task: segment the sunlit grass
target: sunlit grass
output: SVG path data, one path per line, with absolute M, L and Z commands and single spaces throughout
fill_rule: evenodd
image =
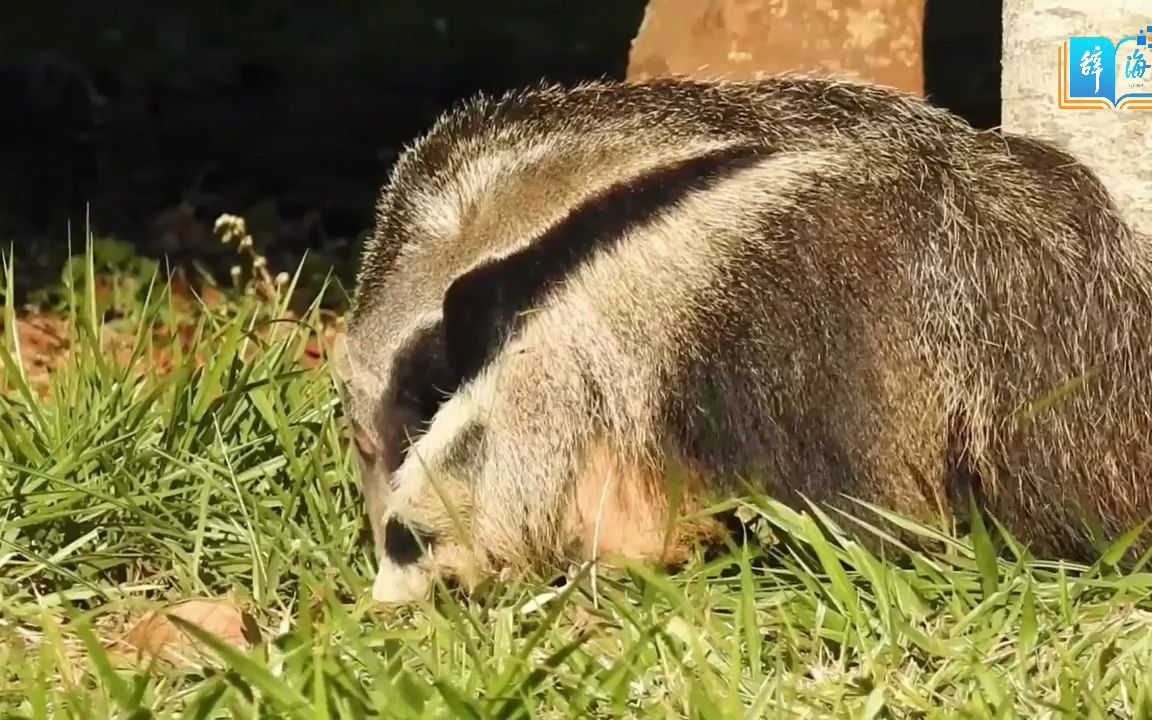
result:
M 245 296 L 197 312 L 190 351 L 174 347 L 168 373 L 153 368 L 156 328 L 176 322 L 172 295 L 157 281 L 115 331 L 128 336 L 131 353 L 118 359 L 103 350 L 110 328 L 98 310 L 91 271 L 67 294 L 74 347 L 43 392 L 21 370 L 11 292 L 6 293 L 0 403 L 0 716 L 7 718 L 212 717 L 700 717 L 1148 717 L 1152 666 L 1152 574 L 1113 569 L 1131 539 L 1121 538 L 1092 568 L 1037 562 L 979 524 L 968 538 L 943 537 L 936 554 L 894 548 L 895 556 L 881 558 L 837 528 L 853 521 L 812 510 L 801 514 L 765 499 L 748 500 L 746 510 L 783 541 L 767 550 L 749 546 L 669 577 L 640 567 L 599 577 L 594 590 L 584 574 L 544 602 L 545 583 L 500 583 L 468 601 L 443 593 L 418 608 L 381 612 L 365 601 L 372 570 L 352 464 L 343 446 L 338 403 L 327 372 L 299 363 L 322 318 L 315 306 L 297 320 L 274 322 L 283 309 Z M 129 622 L 159 601 L 228 594 L 252 613 L 263 628 L 264 641 L 247 654 L 217 642 L 220 658 L 209 666 L 127 665 L 109 651 Z M 862 507 L 858 518 L 876 520 L 877 513 Z

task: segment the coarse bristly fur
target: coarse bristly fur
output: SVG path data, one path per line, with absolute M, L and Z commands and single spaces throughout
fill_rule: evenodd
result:
M 753 81 L 658 80 L 533 87 L 496 98 L 477 97 L 445 115 L 400 158 L 378 204 L 378 225 L 363 254 L 348 335 L 335 359 L 380 565 L 373 595 L 383 601 L 421 598 L 436 574 L 473 582 L 489 574 L 613 555 L 675 564 L 695 541 L 718 538 L 723 528 L 706 520 L 672 523 L 673 516 L 742 490 L 746 481 L 782 502 L 816 501 L 856 511 L 849 496 L 916 518 L 965 517 L 970 496 L 1038 554 L 1080 558 L 1092 552 L 1089 523 L 1116 534 L 1151 515 L 1152 285 L 1149 242 L 1127 226 L 1094 173 L 1070 156 L 1037 139 L 974 129 L 952 114 L 890 89 L 798 75 Z

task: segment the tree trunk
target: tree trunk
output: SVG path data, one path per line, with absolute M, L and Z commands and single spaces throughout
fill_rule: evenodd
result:
M 673 75 L 750 78 L 790 71 L 810 72 L 852 78 L 890 86 L 919 94 L 923 92 L 922 47 L 924 0 L 839 0 L 835 2 L 763 0 L 650 0 L 629 57 L 629 79 Z
M 1061 109 L 1058 103 L 1059 49 L 1068 36 L 1101 36 L 1116 41 L 1135 34 L 1152 22 L 1147 4 L 1125 0 L 1003 0 L 1002 124 L 1005 130 L 1038 136 L 1059 144 L 1095 170 L 1112 193 L 1126 218 L 1140 231 L 1152 234 L 1152 110 L 1091 110 Z M 1078 58 L 1073 58 L 1072 71 L 1079 72 Z

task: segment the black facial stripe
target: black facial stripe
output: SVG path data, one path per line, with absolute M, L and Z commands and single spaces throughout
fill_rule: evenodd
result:
M 401 394 L 420 395 L 435 385 L 441 392 L 451 393 L 457 385 L 456 379 L 451 372 L 446 361 L 442 325 L 438 322 L 413 333 L 396 354 L 393 381 Z
M 441 324 L 437 323 L 412 335 L 397 354 L 391 383 L 395 389 L 390 401 L 382 404 L 380 421 L 381 434 L 388 439 L 388 456 L 393 459 L 389 470 L 395 470 L 403 460 L 411 443 L 423 432 L 445 399 L 457 388 L 444 359 Z
M 409 565 L 419 561 L 425 549 L 430 548 L 435 540 L 433 536 L 427 533 L 410 527 L 395 519 L 389 519 L 386 524 L 385 531 L 384 549 L 388 558 L 398 565 Z

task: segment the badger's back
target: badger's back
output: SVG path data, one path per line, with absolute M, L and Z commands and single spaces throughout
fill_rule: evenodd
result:
M 590 83 L 571 88 L 540 86 L 495 97 L 478 96 L 449 112 L 402 154 L 379 200 L 377 229 L 362 255 L 356 296 L 357 314 L 365 317 L 395 280 L 398 257 L 405 254 L 405 271 L 416 271 L 425 255 L 436 257 L 439 273 L 448 276 L 528 243 L 588 201 L 642 180 L 659 181 L 659 176 L 699 161 L 701 173 L 747 151 L 765 155 L 783 151 L 826 150 L 834 145 L 849 155 L 888 146 L 930 163 L 965 153 L 977 136 L 961 119 L 902 93 L 814 78 L 781 77 L 755 81 L 722 83 L 681 79 L 659 79 L 636 83 Z

